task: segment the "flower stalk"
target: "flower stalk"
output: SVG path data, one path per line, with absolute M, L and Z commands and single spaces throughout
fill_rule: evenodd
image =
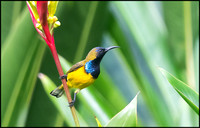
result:
M 31 1 L 26 1 L 27 5 L 35 28 L 36 28 L 37 31 L 45 41 L 49 47 L 53 56 L 58 72 L 60 76 L 64 75 L 62 68 L 60 63 L 55 45 L 53 33 L 53 29 L 58 26 L 60 25 L 60 23 L 57 18 L 58 17 L 54 16 L 58 2 L 56 1 L 39 1 L 35 2 Z M 64 88 L 68 101 L 68 103 L 72 102 L 72 99 L 65 79 L 61 79 L 63 86 L 64 84 Z M 70 109 L 72 113 L 75 123 L 77 127 L 80 126 L 78 120 L 75 110 L 75 108 L 74 106 L 70 106 Z

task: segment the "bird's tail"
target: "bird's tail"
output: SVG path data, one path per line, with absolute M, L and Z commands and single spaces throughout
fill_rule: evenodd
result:
M 51 95 L 57 97 L 57 98 L 61 97 L 64 91 L 63 84 L 57 87 L 57 88 L 50 92 Z

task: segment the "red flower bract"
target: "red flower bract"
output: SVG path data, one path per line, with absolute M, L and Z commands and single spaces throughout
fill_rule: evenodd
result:
M 37 1 L 37 9 L 39 17 L 39 19 L 43 29 L 46 36 L 46 40 L 48 41 L 46 41 L 49 46 L 48 42 L 49 44 L 54 43 L 54 40 L 53 42 L 52 37 L 50 33 L 47 20 L 48 10 L 47 5 L 48 1 Z
M 27 4 L 31 17 L 32 20 L 35 28 L 36 28 L 37 31 L 45 41 L 50 48 L 53 44 L 54 46 L 54 39 L 53 34 L 51 35 L 50 33 L 49 26 L 47 18 L 48 18 L 48 1 L 37 1 L 36 6 L 33 10 L 33 4 L 30 3 L 30 5 L 27 1 Z M 37 25 L 39 24 L 40 25 L 41 23 L 41 28 L 39 29 Z

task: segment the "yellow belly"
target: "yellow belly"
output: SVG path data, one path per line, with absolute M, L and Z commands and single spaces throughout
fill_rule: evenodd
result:
M 81 89 L 86 87 L 90 85 L 94 82 L 95 79 L 93 78 L 91 74 L 87 74 L 85 71 L 84 66 L 74 71 L 67 74 L 67 85 L 71 88 L 77 88 Z

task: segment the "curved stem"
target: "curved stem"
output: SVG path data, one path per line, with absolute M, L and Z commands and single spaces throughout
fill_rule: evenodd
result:
M 64 75 L 60 62 L 58 56 L 55 45 L 53 44 L 55 43 L 51 43 L 51 45 L 49 45 L 49 47 L 51 51 L 56 64 L 56 66 L 58 70 L 60 76 Z M 66 93 L 67 98 L 69 103 L 72 102 L 71 96 L 69 92 L 68 85 L 67 87 L 66 80 L 64 79 L 62 79 L 62 84 L 64 85 L 64 89 Z M 73 106 L 70 107 L 75 123 L 78 128 L 80 126 L 79 123 L 75 110 L 75 107 Z
M 37 9 L 41 25 L 42 25 L 43 30 L 46 37 L 46 39 L 44 36 L 44 39 L 49 47 L 52 53 L 56 66 L 60 76 L 64 75 L 60 62 L 58 56 L 57 51 L 55 45 L 54 37 L 52 33 L 52 36 L 51 33 L 50 33 L 48 24 L 47 20 L 48 10 L 47 5 L 47 1 L 37 1 Z M 71 96 L 69 92 L 68 85 L 67 87 L 66 81 L 65 79 L 61 79 L 62 82 L 64 86 L 64 89 L 66 93 L 67 98 L 69 103 L 72 102 Z M 75 107 L 74 106 L 70 106 L 71 111 L 76 125 L 77 127 L 80 126 L 78 120 L 75 110 Z

